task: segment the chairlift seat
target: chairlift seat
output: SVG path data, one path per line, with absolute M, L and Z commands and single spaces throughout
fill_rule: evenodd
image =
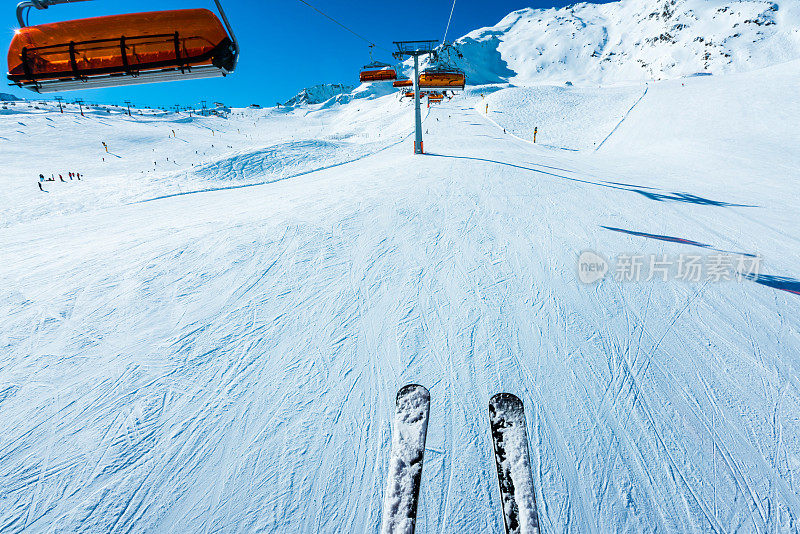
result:
M 448 67 L 436 66 L 424 70 L 419 77 L 420 88 L 436 90 L 463 90 L 465 86 L 465 74 L 463 70 Z
M 211 11 L 204 9 L 177 10 L 106 16 L 24 27 L 15 31 L 8 53 L 8 77 L 14 84 L 40 92 L 50 92 L 184 79 L 224 76 L 234 71 L 238 51 L 219 20 Z
M 390 65 L 379 62 L 374 62 L 364 66 L 360 74 L 360 81 L 363 83 L 388 82 L 394 82 L 397 78 L 397 71 Z

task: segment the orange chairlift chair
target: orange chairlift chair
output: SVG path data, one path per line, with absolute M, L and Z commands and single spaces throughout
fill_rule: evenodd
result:
M 421 89 L 425 89 L 437 91 L 449 91 L 464 90 L 465 84 L 465 74 L 463 70 L 451 67 L 441 66 L 428 67 L 419 75 L 419 84 Z
M 238 59 L 239 47 L 219 0 L 214 0 L 225 25 L 210 11 L 205 9 L 188 9 L 106 16 L 31 26 L 27 25 L 27 12 L 33 7 L 44 9 L 51 5 L 87 0 L 26 0 L 17 5 L 17 17 L 20 25 L 11 42 L 8 55 L 8 78 L 16 85 L 41 93 L 224 76 L 234 72 Z
M 377 62 L 374 62 L 364 67 L 360 74 L 360 81 L 363 83 L 388 82 L 393 82 L 397 79 L 396 71 L 391 66 Z
M 397 72 L 391 65 L 384 63 L 372 60 L 372 52 L 375 45 L 370 43 L 370 63 L 362 68 L 360 75 L 360 83 L 394 82 L 397 78 Z

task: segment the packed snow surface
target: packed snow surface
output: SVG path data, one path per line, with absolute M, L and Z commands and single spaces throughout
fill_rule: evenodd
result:
M 431 109 L 424 119 L 426 156 L 411 154 L 411 103 L 379 94 L 288 109 L 234 110 L 225 117 L 125 113 L 116 108 L 64 109 L 48 103 L 10 102 L 0 115 L 0 248 L 0 532 L 379 532 L 388 472 L 396 391 L 407 383 L 427 386 L 431 401 L 416 532 L 501 533 L 503 528 L 487 412 L 488 398 L 505 390 L 524 400 L 540 526 L 544 532 L 797 532 L 800 519 L 800 242 L 798 61 L 750 72 L 613 87 L 479 87 Z M 760 274 L 737 280 L 663 281 L 659 276 L 580 283 L 577 258 L 587 250 L 610 260 L 623 254 L 660 259 L 726 251 L 762 257 Z M 570 115 L 572 105 L 587 110 L 589 121 Z M 542 144 L 529 142 L 535 126 Z

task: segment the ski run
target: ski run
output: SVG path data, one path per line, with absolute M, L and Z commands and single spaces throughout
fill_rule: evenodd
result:
M 0 100 L 0 533 L 382 533 L 452 534 L 641 532 L 800 533 L 800 244 L 800 62 L 796 3 L 669 1 L 657 8 L 639 0 L 554 10 L 521 10 L 458 41 L 469 83 L 465 92 L 423 111 L 425 156 L 412 154 L 413 104 L 388 89 L 338 87 L 304 92 L 287 107 L 221 109 L 216 117 L 86 105 L 45 101 Z M 638 31 L 641 47 L 619 40 Z
M 486 410 L 492 394 L 511 391 L 525 403 L 532 477 L 542 532 L 794 532 L 800 512 L 795 466 L 800 465 L 800 386 L 795 379 L 800 354 L 797 175 L 800 139 L 789 117 L 800 117 L 797 62 L 752 73 L 663 82 L 607 92 L 604 88 L 472 90 L 427 112 L 426 156 L 411 155 L 409 106 L 392 95 L 318 109 L 238 110 L 227 118 L 122 115 L 16 104 L 0 116 L 6 182 L 0 239 L 2 250 L 0 414 L 0 532 L 116 532 L 121 531 L 380 532 L 387 489 L 395 394 L 405 383 L 422 383 L 432 394 L 415 532 L 502 533 L 504 526 Z M 620 253 L 648 257 L 745 253 L 763 257 L 760 276 L 714 282 L 578 280 L 578 258 L 587 249 L 608 260 Z M 577 151 L 557 148 L 571 138 L 571 122 L 537 114 L 541 145 L 523 140 L 534 124 L 514 95 L 554 110 L 560 106 L 598 118 L 575 135 Z M 47 182 L 39 193 L 36 175 L 80 171 L 83 180 Z M 33 146 L 54 147 L 33 157 Z

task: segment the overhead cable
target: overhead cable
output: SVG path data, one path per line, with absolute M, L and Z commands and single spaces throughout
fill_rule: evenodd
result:
M 360 34 L 356 32 L 344 24 L 333 17 L 327 14 L 305 0 L 297 0 L 304 4 L 317 12 L 341 27 L 355 36 L 373 46 L 390 53 L 388 50 L 375 44 L 374 42 Z
M 443 44 L 446 44 L 446 40 L 447 34 L 449 30 L 449 26 L 450 26 L 456 2 L 456 0 L 453 0 L 453 2 L 448 20 L 442 41 Z

